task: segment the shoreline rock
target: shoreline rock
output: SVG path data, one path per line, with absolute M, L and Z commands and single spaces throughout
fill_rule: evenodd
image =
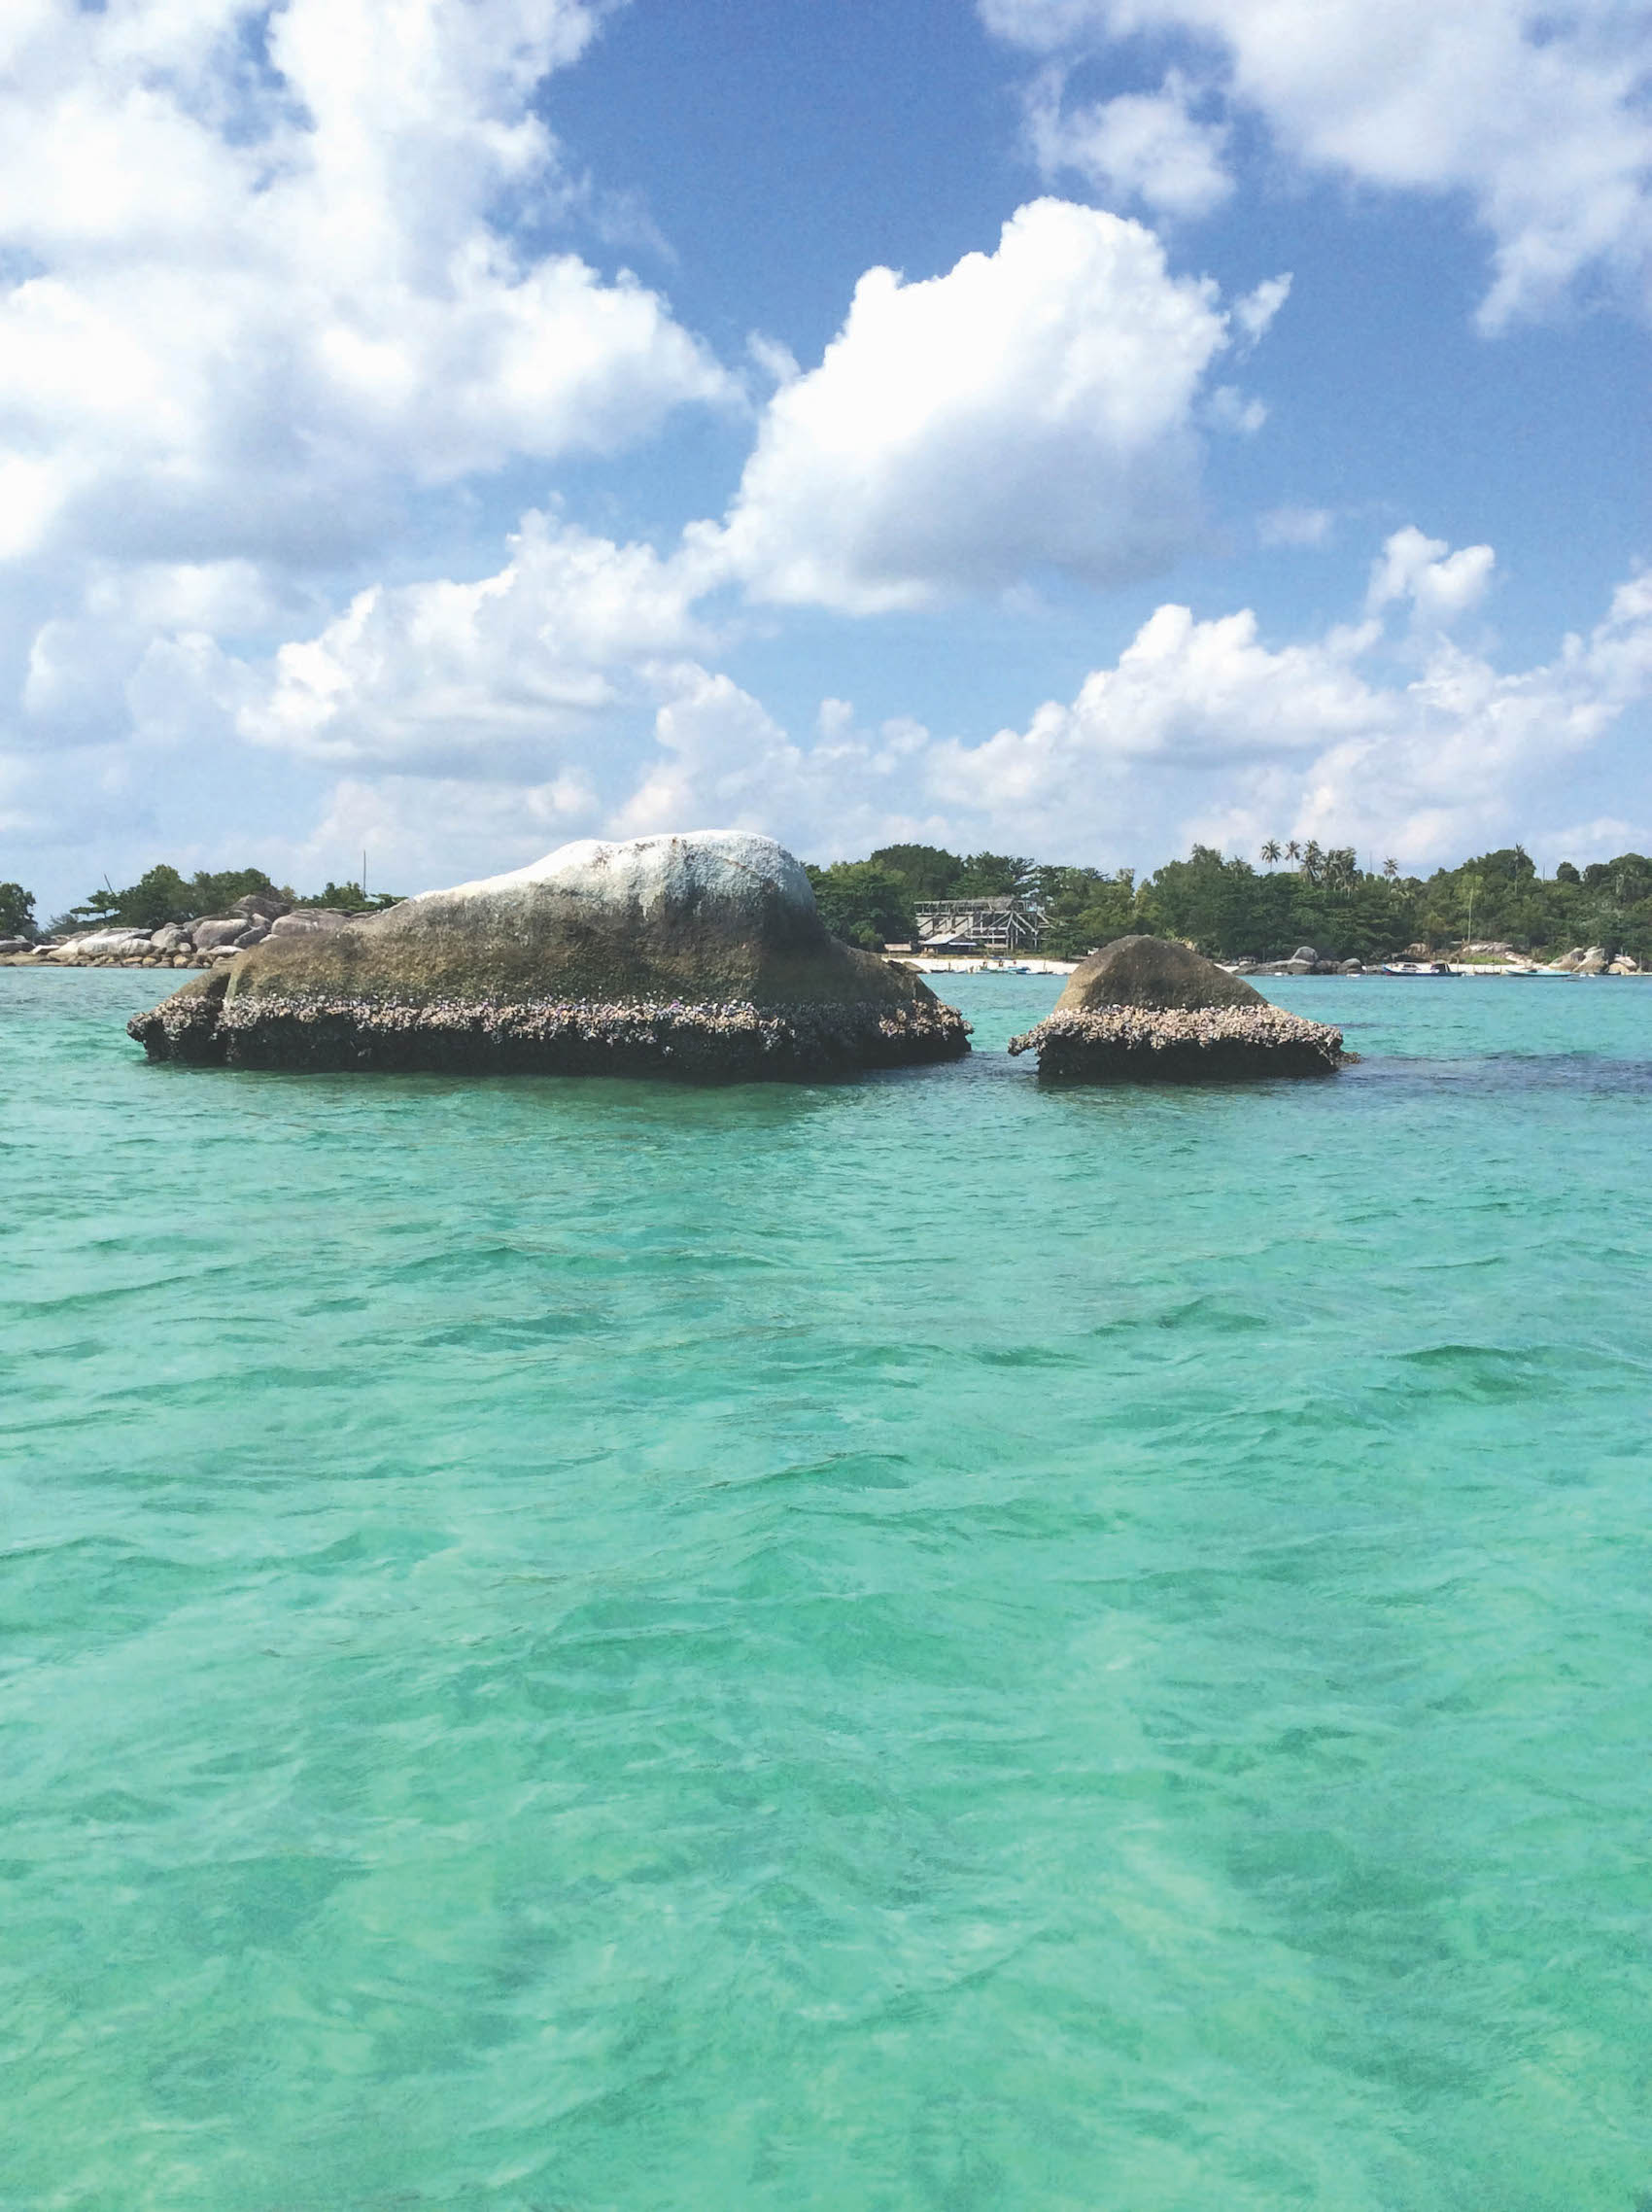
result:
M 152 1059 L 275 1069 L 652 1075 L 700 1082 L 805 1080 L 957 1056 L 968 1051 L 968 1025 L 914 975 L 829 936 L 801 866 L 774 842 L 728 831 L 568 847 L 525 870 L 418 898 L 347 926 L 273 932 L 127 1025 Z

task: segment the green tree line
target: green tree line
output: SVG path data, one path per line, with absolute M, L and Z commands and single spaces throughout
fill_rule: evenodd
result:
M 97 926 L 154 931 L 169 923 L 226 914 L 238 900 L 258 893 L 278 898 L 295 906 L 326 907 L 348 912 L 373 912 L 399 903 L 400 893 L 363 894 L 360 884 L 327 882 L 321 891 L 300 896 L 289 886 L 276 884 L 264 871 L 254 867 L 195 872 L 189 877 L 165 862 L 148 869 L 135 882 L 120 889 L 106 882 L 80 903 L 53 918 L 49 925 L 52 934 Z M 34 898 L 18 883 L 0 883 L 0 935 L 34 933 Z
M 1330 958 L 1387 958 L 1416 944 L 1434 950 L 1469 940 L 1506 942 L 1522 952 L 1552 954 L 1586 943 L 1652 964 L 1652 859 L 1633 851 L 1580 868 L 1565 861 L 1545 880 L 1520 845 L 1484 853 L 1424 878 L 1401 875 L 1395 861 L 1362 870 L 1351 848 L 1268 840 L 1253 860 L 1201 845 L 1146 876 L 987 851 L 962 855 L 920 843 L 890 845 L 862 859 L 807 868 L 824 919 L 840 938 L 869 948 L 914 940 L 918 903 L 930 898 L 1019 895 L 1046 915 L 1042 950 L 1071 958 L 1132 930 L 1184 939 L 1215 957 L 1280 958 L 1305 944 Z M 53 932 L 97 925 L 149 929 L 227 911 L 237 899 L 258 891 L 306 905 L 368 913 L 398 903 L 398 895 L 328 881 L 321 891 L 298 897 L 257 868 L 184 873 L 159 863 L 121 890 L 106 884 L 49 924 Z M 0 936 L 35 935 L 35 900 L 19 881 L 0 881 Z
M 808 870 L 824 917 L 837 934 L 862 946 L 912 941 L 918 905 L 926 898 L 1020 895 L 1047 916 L 1042 950 L 1055 957 L 1074 957 L 1132 930 L 1184 939 L 1215 957 L 1282 958 L 1307 944 L 1327 957 L 1372 959 L 1400 953 L 1414 944 L 1433 950 L 1470 941 L 1507 942 L 1521 952 L 1554 954 L 1574 945 L 1593 944 L 1652 963 L 1652 859 L 1632 851 L 1580 869 L 1565 861 L 1545 880 L 1520 845 L 1490 851 L 1423 878 L 1402 875 L 1395 860 L 1363 870 L 1352 848 L 1268 840 L 1253 860 L 1196 844 L 1187 858 L 1167 862 L 1146 877 L 987 852 L 962 855 L 920 844 L 885 847 L 861 859 Z

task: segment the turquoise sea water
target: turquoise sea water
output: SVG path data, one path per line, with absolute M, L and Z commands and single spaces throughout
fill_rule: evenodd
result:
M 1052 1002 L 1052 979 L 957 978 L 947 992 L 978 1023 L 971 1061 L 833 1088 L 694 1092 L 648 1086 L 264 1076 L 145 1066 L 121 1024 L 155 989 L 145 974 L 0 972 L 0 2204 L 6 2212 L 688 2212 L 808 2206 L 911 2212 L 1632 2212 L 1652 2202 L 1652 984 L 1297 982 L 1269 987 L 1292 1009 L 1344 1021 L 1364 1064 L 1322 1084 L 1047 1093 L 1000 1047 Z

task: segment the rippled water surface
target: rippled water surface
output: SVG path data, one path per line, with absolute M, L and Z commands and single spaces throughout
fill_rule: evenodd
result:
M 1323 1084 L 1046 1093 L 1001 1045 L 1052 1002 L 1051 979 L 956 979 L 980 1049 L 964 1065 L 803 1089 L 246 1075 L 145 1066 L 121 1024 L 155 990 L 145 974 L 0 972 L 0 1225 L 7 1290 L 0 1453 L 0 2204 L 9 2212 L 728 2212 L 736 2208 L 1059 2212 L 1631 2212 L 1652 2200 L 1652 1617 L 1651 983 L 1307 981 L 1269 986 L 1295 1010 L 1344 1021 L 1364 1064 Z

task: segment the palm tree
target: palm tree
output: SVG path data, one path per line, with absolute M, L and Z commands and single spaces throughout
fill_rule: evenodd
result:
M 1381 873 L 1391 883 L 1397 879 L 1399 872 L 1399 864 L 1396 858 L 1392 855 L 1384 859 Z
M 1353 847 L 1334 848 L 1325 855 L 1324 872 L 1325 886 L 1339 894 L 1345 895 L 1352 891 L 1359 875 L 1357 855 Z
M 1301 861 L 1303 847 L 1297 840 L 1291 839 L 1286 845 L 1284 850 L 1285 857 L 1293 862 Z
M 1270 838 L 1260 847 L 1260 856 L 1264 863 L 1271 866 L 1277 863 L 1282 855 L 1282 849 L 1277 840 Z
M 1309 840 L 1302 849 L 1301 858 L 1301 871 L 1310 884 L 1316 885 L 1320 882 L 1325 863 L 1325 855 L 1317 841 Z

